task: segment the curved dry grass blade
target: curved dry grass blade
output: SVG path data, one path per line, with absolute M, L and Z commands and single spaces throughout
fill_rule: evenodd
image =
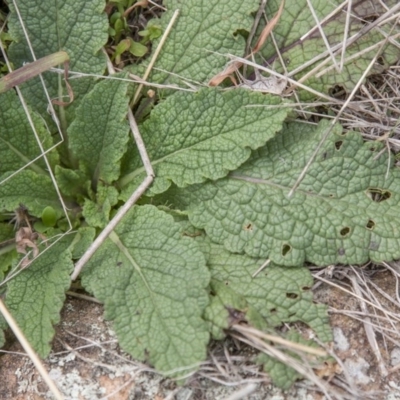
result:
M 34 351 L 21 330 L 1 299 L 0 297 L 0 311 L 9 325 L 13 332 L 33 363 L 52 393 L 57 400 L 63 400 L 64 397 L 48 374 L 41 361 L 37 355 Z

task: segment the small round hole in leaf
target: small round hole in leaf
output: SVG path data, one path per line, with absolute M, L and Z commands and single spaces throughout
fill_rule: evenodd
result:
M 340 256 L 344 256 L 345 254 L 345 249 L 343 248 L 339 248 L 338 251 L 338 255 Z
M 391 192 L 383 189 L 377 188 L 368 188 L 366 192 L 367 196 L 375 202 L 379 203 L 389 199 L 391 196 Z
M 373 230 L 375 226 L 375 222 L 373 220 L 369 220 L 366 225 L 367 229 Z
M 270 313 L 272 314 L 277 312 L 277 309 L 276 308 L 272 308 L 271 310 L 270 308 Z
M 285 256 L 291 251 L 291 246 L 288 244 L 284 244 L 282 247 L 282 255 Z
M 339 140 L 341 141 L 337 141 L 335 142 L 335 146 L 336 150 L 340 150 L 343 144 L 343 141 Z
M 299 297 L 298 294 L 294 293 L 286 293 L 286 297 L 292 299 L 297 299 Z
M 349 227 L 345 227 L 340 230 L 340 235 L 343 236 L 347 236 L 350 232 L 351 229 Z

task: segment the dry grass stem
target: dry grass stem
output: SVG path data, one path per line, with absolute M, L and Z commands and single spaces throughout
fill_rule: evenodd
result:
M 179 10 L 175 10 L 175 11 L 158 45 L 144 74 L 142 80 L 146 81 L 151 71 L 158 56 L 161 51 L 168 36 L 176 20 L 179 15 Z M 132 101 L 131 106 L 135 104 L 143 87 L 143 84 L 139 84 Z
M 380 371 L 382 377 L 387 377 L 388 373 L 381 354 L 371 323 L 371 319 L 369 317 L 365 317 L 363 323 L 367 338 L 368 342 L 377 361 Z M 363 297 L 356 278 L 354 275 L 350 277 L 351 284 L 352 282 L 353 289 L 357 296 L 360 300 L 359 302 L 361 310 L 368 315 L 368 309 L 366 304 L 363 300 Z
M 13 332 L 21 345 L 24 349 L 36 368 L 51 392 L 57 400 L 63 400 L 64 396 L 60 392 L 44 367 L 41 361 L 29 343 L 14 319 L 6 307 L 1 298 L 0 299 L 0 311 L 4 318 L 7 322 Z

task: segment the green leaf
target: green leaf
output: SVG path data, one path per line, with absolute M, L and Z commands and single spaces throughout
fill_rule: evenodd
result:
M 202 320 L 201 316 L 208 302 L 206 288 L 209 282 L 209 273 L 205 265 L 204 257 L 193 240 L 180 235 L 180 225 L 174 222 L 171 216 L 151 206 L 136 206 L 126 216 L 91 259 L 83 271 L 82 285 L 104 303 L 107 318 L 112 319 L 121 347 L 137 358 L 143 360 L 147 358 L 158 370 L 175 375 L 184 374 L 197 363 L 205 359 L 209 335 L 206 323 Z M 176 368 L 188 368 L 176 372 Z
M 261 330 L 266 330 L 267 326 L 265 321 L 255 308 L 249 305 L 246 298 L 239 293 L 232 289 L 224 282 L 220 282 L 217 280 L 211 280 L 210 287 L 212 295 L 210 304 L 206 309 L 204 315 L 204 319 L 209 322 L 211 335 L 216 340 L 220 340 L 224 339 L 226 335 L 224 330 L 229 329 L 234 323 L 238 323 L 244 321 Z
M 57 165 L 55 168 L 55 175 L 58 186 L 60 190 L 64 195 L 68 196 L 75 197 L 79 200 L 82 198 L 87 196 L 91 191 L 90 186 L 90 182 L 87 177 L 84 171 L 67 169 Z
M 95 228 L 86 226 L 87 227 L 80 227 L 73 240 L 69 248 L 72 253 L 72 259 L 79 259 L 84 253 L 88 248 L 95 238 L 96 232 Z
M 147 47 L 138 42 L 132 41 L 130 46 L 129 50 L 131 54 L 137 57 L 142 57 L 147 53 L 148 49 Z
M 118 191 L 112 186 L 105 186 L 101 183 L 98 187 L 98 191 L 96 194 L 96 202 L 86 199 L 82 210 L 82 214 L 85 218 L 86 223 L 93 227 L 100 227 L 104 228 L 109 221 L 110 213 L 112 207 L 118 203 Z
M 41 155 L 41 152 L 24 110 L 18 97 L 14 91 L 9 91 L 0 95 L 0 124 L 1 128 L 0 135 L 0 174 L 7 172 L 15 171 L 25 166 L 37 157 Z M 44 150 L 50 148 L 53 144 L 51 136 L 45 127 L 43 121 L 36 114 L 31 112 L 31 117 Z M 38 173 L 45 173 L 46 165 L 42 157 L 38 160 L 28 167 Z M 53 166 L 58 160 L 57 152 L 51 152 L 46 155 Z
M 220 338 L 222 331 L 218 332 L 217 326 L 223 329 L 228 328 L 230 318 L 229 309 L 238 310 L 248 322 L 259 329 L 265 329 L 265 322 L 269 328 L 278 327 L 284 323 L 301 321 L 310 326 L 322 341 L 327 342 L 332 340 L 332 335 L 329 323 L 326 306 L 313 303 L 313 294 L 310 289 L 313 283 L 313 279 L 308 269 L 303 267 L 284 268 L 270 264 L 253 278 L 254 273 L 264 264 L 265 260 L 255 259 L 245 255 L 233 254 L 225 250 L 219 245 L 212 244 L 208 262 L 211 274 L 211 287 L 213 294 L 212 301 L 205 314 L 214 328 L 213 332 Z M 264 319 L 264 324 L 260 317 Z
M 46 357 L 50 351 L 50 347 L 49 343 L 54 335 L 54 330 L 52 325 L 59 322 L 60 318 L 59 314 L 65 298 L 65 292 L 70 286 L 70 274 L 73 268 L 70 251 L 63 249 L 64 245 L 56 244 L 42 253 L 25 269 L 8 283 L 8 288 L 6 298 L 6 304 L 30 343 L 41 357 Z M 60 246 L 63 251 L 60 252 Z
M 74 0 L 68 0 L 61 2 L 50 0 L 37 1 L 21 0 L 17 4 L 21 16 L 37 59 L 55 52 L 62 50 L 66 51 L 70 58 L 70 70 L 84 73 L 103 74 L 106 67 L 106 60 L 99 50 L 106 44 L 108 37 L 108 23 L 103 0 L 90 0 L 78 3 Z M 11 35 L 14 41 L 9 47 L 9 57 L 16 67 L 20 67 L 26 62 L 33 60 L 14 6 L 14 2 L 10 2 L 10 18 L 8 24 Z M 39 78 L 36 78 L 23 85 L 25 98 L 42 115 L 46 117 L 48 102 Z M 64 112 L 71 115 L 84 96 L 94 84 L 93 78 L 79 78 L 70 81 L 74 94 L 74 102 L 66 109 L 59 109 L 62 123 Z M 50 73 L 43 74 L 50 98 L 58 98 L 67 94 L 62 75 Z M 62 97 L 63 102 L 69 100 Z
M 382 148 L 381 143 L 364 143 L 360 134 L 351 131 L 342 136 L 340 126 L 336 127 L 320 150 L 299 188 L 292 197 L 288 199 L 288 193 L 319 142 L 329 123 L 324 120 L 318 128 L 300 123 L 289 124 L 263 148 L 256 152 L 250 160 L 227 178 L 182 190 L 169 199 L 180 207 L 188 205 L 189 219 L 196 227 L 205 229 L 211 239 L 233 252 L 245 252 L 250 256 L 270 259 L 278 265 L 301 266 L 307 261 L 320 265 L 337 264 L 361 264 L 371 259 L 376 262 L 387 261 L 400 258 L 400 220 L 398 210 L 400 198 L 399 169 L 392 169 L 393 161 L 389 160 L 386 153 L 376 156 Z
M 195 93 L 175 93 L 154 108 L 149 119 L 139 127 L 155 172 L 156 179 L 152 189 L 152 193 L 160 193 L 168 188 L 171 181 L 182 187 L 210 179 L 219 179 L 235 169 L 249 158 L 251 151 L 263 145 L 279 131 L 288 112 L 288 108 L 278 106 L 281 102 L 280 98 L 240 89 L 223 92 L 207 88 Z M 124 177 L 119 181 L 122 187 L 128 185 L 122 193 L 125 201 L 144 178 L 144 170 L 136 147 L 131 146 L 125 158 Z M 252 105 L 259 105 L 256 107 L 248 107 Z
M 43 211 L 41 217 L 42 223 L 47 227 L 54 227 L 57 221 L 57 214 L 55 210 L 50 206 L 47 206 Z
M 0 185 L 0 210 L 14 211 L 22 203 L 28 210 L 30 215 L 35 216 L 40 218 L 43 210 L 46 206 L 51 206 L 57 212 L 58 218 L 62 212 L 61 205 L 51 179 L 45 175 L 39 175 L 32 171 L 28 170 L 23 170 Z M 1 182 L 10 174 L 6 174 L 0 177 Z
M 180 14 L 163 46 L 149 80 L 153 82 L 176 83 L 183 87 L 181 77 L 200 82 L 206 82 L 213 76 L 224 69 L 227 60 L 223 55 L 228 53 L 242 56 L 245 48 L 245 40 L 238 32 L 242 30 L 250 31 L 254 20 L 251 15 L 259 6 L 259 0 L 221 0 L 211 4 L 198 2 L 197 0 L 169 0 L 164 3 L 168 11 L 164 13 L 158 22 L 164 32 L 176 9 L 180 9 Z M 152 45 L 153 49 L 157 48 L 159 40 L 155 40 Z
M 379 29 L 374 29 L 360 38 L 352 44 L 346 46 L 345 59 L 343 70 L 338 72 L 329 54 L 308 66 L 309 61 L 327 51 L 326 45 L 318 29 L 314 18 L 309 8 L 307 0 L 301 0 L 294 2 L 286 2 L 283 13 L 273 32 L 277 45 L 269 38 L 261 52 L 263 58 L 269 65 L 274 64 L 274 69 L 282 73 L 286 70 L 292 79 L 298 80 L 326 60 L 321 67 L 311 74 L 310 78 L 306 79 L 301 83 L 321 92 L 328 94 L 333 87 L 338 86 L 350 92 L 354 87 L 381 46 L 386 35 L 398 35 L 400 31 L 398 27 L 392 31 L 393 21 L 379 25 Z M 331 49 L 345 40 L 345 30 L 349 29 L 347 39 L 357 34 L 368 26 L 371 17 L 376 19 L 391 7 L 397 4 L 397 0 L 387 0 L 384 5 L 378 2 L 358 2 L 352 5 L 350 22 L 347 28 L 346 20 L 348 11 L 347 6 L 341 9 L 325 21 L 326 17 L 342 4 L 341 0 L 315 1 L 312 4 Z M 389 41 L 385 46 L 379 60 L 368 74 L 378 74 L 400 59 L 400 52 L 399 47 Z M 269 16 L 275 15 L 281 3 L 281 0 L 272 0 L 267 2 L 266 13 Z M 301 99 L 310 99 L 316 96 L 300 90 Z M 338 67 L 341 60 L 341 48 L 336 51 L 335 57 Z M 281 57 L 285 62 L 285 69 L 280 64 Z M 264 26 L 260 25 L 259 34 Z M 279 54 L 275 48 L 279 48 Z M 300 71 L 293 75 L 296 70 Z
M 128 82 L 108 79 L 97 84 L 91 92 L 87 94 L 76 112 L 76 118 L 68 129 L 69 141 L 69 146 L 74 155 L 79 161 L 81 169 L 85 171 L 95 188 L 99 180 L 110 184 L 120 176 L 120 161 L 126 149 L 129 138 L 129 129 L 126 119 L 129 99 L 127 93 Z
M 3 316 L 0 313 L 0 348 L 2 348 L 5 344 L 5 339 L 4 330 L 7 329 L 8 325 Z

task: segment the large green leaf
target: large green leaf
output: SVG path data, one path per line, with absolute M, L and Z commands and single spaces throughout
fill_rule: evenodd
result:
M 61 50 L 66 51 L 70 57 L 70 70 L 85 73 L 102 74 L 106 67 L 105 57 L 100 53 L 100 49 L 107 41 L 108 36 L 107 32 L 108 26 L 107 16 L 104 12 L 104 0 L 68 0 L 62 1 L 44 0 L 40 1 L 24 0 L 19 0 L 17 4 L 25 27 L 37 59 Z M 12 37 L 14 41 L 9 48 L 9 56 L 15 67 L 20 67 L 25 63 L 33 60 L 22 28 L 14 7 L 14 3 L 10 2 L 11 15 L 8 25 Z M 25 95 L 31 106 L 38 110 L 44 118 L 47 114 L 48 103 L 38 77 L 23 85 Z M 75 101 L 66 109 L 66 114 L 71 114 L 82 98 L 90 89 L 94 82 L 92 78 L 78 78 L 70 81 L 74 94 Z M 48 72 L 43 75 L 51 98 L 68 95 L 62 76 Z M 63 97 L 62 101 L 69 101 Z
M 172 217 L 152 206 L 140 206 L 132 209 L 95 254 L 82 272 L 82 284 L 105 304 L 106 317 L 113 320 L 115 329 L 121 346 L 135 357 L 143 360 L 147 358 L 158 370 L 175 375 L 186 372 L 206 357 L 206 348 L 209 338 L 207 326 L 201 316 L 208 302 L 206 288 L 209 282 L 209 273 L 206 267 L 204 257 L 197 245 L 192 239 L 181 236 L 180 225 L 174 222 Z M 180 372 L 174 369 L 183 368 Z
M 400 198 L 399 170 L 392 167 L 393 163 L 385 153 L 377 156 L 382 147 L 380 143 L 363 143 L 361 135 L 352 131 L 343 136 L 338 125 L 321 149 L 302 183 L 291 199 L 288 193 L 320 140 L 329 123 L 323 121 L 318 128 L 300 123 L 289 124 L 263 148 L 256 152 L 250 160 L 227 178 L 192 187 L 170 196 L 169 201 L 178 207 L 188 207 L 190 220 L 196 227 L 204 228 L 213 241 L 220 243 L 233 252 L 245 252 L 251 256 L 270 259 L 279 265 L 300 266 L 307 260 L 321 266 L 333 263 L 363 263 L 370 259 L 377 261 L 389 261 L 400 257 L 400 220 L 398 210 Z
M 53 324 L 58 323 L 60 318 L 59 314 L 65 298 L 65 292 L 70 286 L 70 274 L 73 268 L 70 251 L 66 250 L 64 245 L 58 243 L 41 254 L 26 268 L 8 283 L 6 299 L 6 304 L 24 333 L 28 340 L 41 357 L 46 357 L 50 351 L 50 347 L 49 343 L 54 334 Z
M 213 3 L 195 0 L 168 0 L 163 3 L 169 10 L 161 16 L 160 23 L 164 30 L 168 24 L 175 10 L 180 9 L 179 17 L 174 25 L 163 47 L 148 81 L 155 82 L 176 83 L 183 87 L 181 77 L 205 83 L 213 76 L 222 70 L 227 60 L 222 54 L 228 53 L 242 56 L 245 48 L 245 40 L 238 32 L 242 30 L 250 31 L 253 23 L 251 13 L 256 11 L 259 6 L 259 0 L 220 0 Z M 159 40 L 153 42 L 153 49 L 157 47 Z
M 0 135 L 0 174 L 15 171 L 27 164 L 37 157 L 41 155 L 41 152 L 27 117 L 19 99 L 14 91 L 9 91 L 0 95 L 0 124 L 1 128 Z M 45 150 L 51 147 L 53 143 L 52 139 L 48 131 L 46 130 L 42 120 L 35 114 L 31 112 L 31 116 L 42 145 Z M 37 172 L 44 173 L 46 165 L 42 157 L 29 167 Z M 52 152 L 46 156 L 53 165 L 58 159 L 56 152 Z
M 288 111 L 285 107 L 276 107 L 282 102 L 279 98 L 252 92 L 242 89 L 228 91 L 223 93 L 217 90 L 207 88 L 195 93 L 176 93 L 170 96 L 153 110 L 149 119 L 139 127 L 155 172 L 156 180 L 152 188 L 153 193 L 159 193 L 167 189 L 171 181 L 182 187 L 210 179 L 218 179 L 226 175 L 247 160 L 251 153 L 251 149 L 255 149 L 263 145 L 280 130 Z M 121 186 L 129 185 L 124 190 L 124 199 L 128 198 L 136 186 L 144 179 L 144 169 L 136 148 L 131 147 L 125 159 L 124 176 L 120 182 Z M 251 105 L 260 105 L 260 107 L 247 107 Z M 269 110 L 267 106 L 273 106 Z
M 312 70 L 323 61 L 327 60 L 321 68 L 315 72 L 302 83 L 323 93 L 328 93 L 336 85 L 344 88 L 349 91 L 353 89 L 370 62 L 381 47 L 380 43 L 391 30 L 393 21 L 380 25 L 364 35 L 346 48 L 343 70 L 338 73 L 329 54 L 317 61 L 306 67 L 309 61 L 327 51 L 327 47 L 317 26 L 308 4 L 307 0 L 294 1 L 287 1 L 279 21 L 273 32 L 279 51 L 279 56 L 274 43 L 270 38 L 261 52 L 264 60 L 278 71 L 284 74 L 284 70 L 280 63 L 280 56 L 284 60 L 286 69 L 291 77 L 297 80 Z M 311 2 L 319 21 L 323 21 L 322 28 L 331 49 L 343 42 L 345 38 L 347 5 L 333 15 L 330 13 L 344 3 L 342 0 L 316 0 Z M 347 39 L 357 34 L 391 7 L 397 4 L 397 0 L 389 0 L 384 3 L 362 1 L 352 2 L 351 15 Z M 381 72 L 385 68 L 396 63 L 400 56 L 399 46 L 389 41 L 385 46 L 378 63 L 371 69 L 370 74 Z M 281 4 L 281 0 L 269 0 L 265 11 L 267 15 L 274 15 Z M 341 53 L 341 48 L 335 54 L 336 64 L 340 65 Z M 315 96 L 301 90 L 301 97 L 305 99 Z M 390 35 L 400 34 L 398 25 Z M 298 73 L 293 74 L 298 68 L 302 69 Z

